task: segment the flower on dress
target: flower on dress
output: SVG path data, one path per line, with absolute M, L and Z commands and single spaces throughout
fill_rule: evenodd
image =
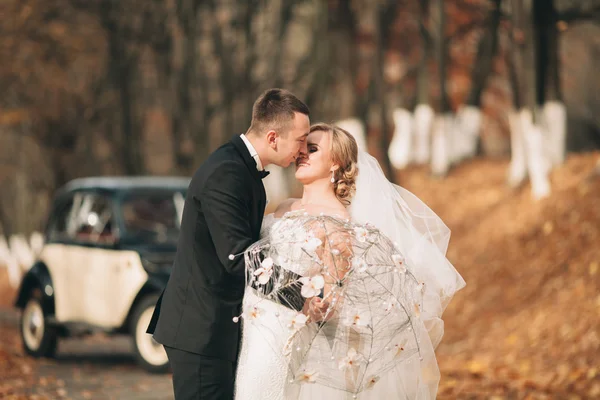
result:
M 256 306 L 251 306 L 246 309 L 244 313 L 244 318 L 251 321 L 258 319 L 261 315 L 263 311 L 263 310 Z
M 392 254 L 392 259 L 396 267 L 400 273 L 405 273 L 407 269 L 406 270 L 405 260 L 403 256 L 399 254 Z
M 366 242 L 368 236 L 368 232 L 367 229 L 360 227 L 355 227 L 354 229 L 355 235 L 357 240 L 362 243 Z
M 406 343 L 406 339 L 405 341 L 395 344 L 394 347 L 395 357 L 398 357 L 402 355 L 405 349 Z
M 301 295 L 306 298 L 314 297 L 319 295 L 321 290 L 324 286 L 324 279 L 322 275 L 317 275 L 310 277 L 303 277 L 298 280 L 303 284 L 301 291 Z
M 415 316 L 418 318 L 420 318 L 421 312 L 420 304 L 417 302 L 414 303 L 414 308 Z
M 361 355 L 357 353 L 356 349 L 352 348 L 351 347 L 348 351 L 347 356 L 340 360 L 339 365 L 339 369 L 342 370 L 353 368 L 359 365 L 362 359 Z
M 267 283 L 270 279 L 272 275 L 273 271 L 273 261 L 271 257 L 266 257 L 261 263 L 261 267 L 254 271 L 253 275 L 258 277 L 258 282 L 263 285 Z
M 296 381 L 303 383 L 315 383 L 318 377 L 319 373 L 311 370 L 312 371 L 304 371 L 297 377 Z
M 358 312 L 355 312 L 355 313 L 347 317 L 345 323 L 349 326 L 366 326 L 369 324 L 369 320 L 367 316 Z
M 291 320 L 289 321 L 288 328 L 295 330 L 299 329 L 305 326 L 308 318 L 307 316 L 301 313 L 296 313 L 296 314 L 292 316 Z
M 368 265 L 363 258 L 355 256 L 352 260 L 352 266 L 357 272 L 362 273 L 366 271 L 368 267 Z
M 387 304 L 385 310 L 386 313 L 388 313 L 392 311 L 396 308 L 397 304 L 395 300 L 393 299 L 391 299 Z
M 418 292 L 420 292 L 422 295 L 425 291 L 425 284 L 424 282 L 420 282 L 417 286 L 415 290 Z
M 372 376 L 368 377 L 365 385 L 366 389 L 369 389 L 373 387 L 380 379 L 380 377 L 375 375 L 370 375 Z
M 314 235 L 311 231 L 311 233 L 307 234 L 304 240 L 304 243 L 302 247 L 308 252 L 314 252 L 320 245 L 321 247 L 322 241 L 318 238 L 314 237 Z

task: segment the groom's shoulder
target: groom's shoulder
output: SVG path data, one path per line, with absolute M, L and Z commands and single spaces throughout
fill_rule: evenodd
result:
M 229 142 L 223 145 L 210 154 L 206 160 L 201 164 L 194 175 L 194 178 L 200 179 L 208 177 L 217 171 L 225 172 L 226 171 L 234 171 L 237 173 L 244 173 L 247 169 L 243 160 L 239 153 L 232 144 Z

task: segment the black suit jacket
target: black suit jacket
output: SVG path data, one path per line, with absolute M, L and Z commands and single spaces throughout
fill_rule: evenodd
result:
M 264 173 L 257 170 L 256 164 L 240 136 L 235 136 L 232 140 L 213 152 L 194 174 L 186 196 L 176 257 L 168 283 L 158 302 L 147 333 L 153 333 L 156 340 L 164 345 L 190 352 L 236 362 L 240 333 L 240 323 L 234 323 L 232 319 L 240 314 L 245 285 L 245 266 L 243 254 L 230 261 L 229 255 L 242 253 L 247 247 L 258 240 L 266 203 L 266 196 L 262 180 Z

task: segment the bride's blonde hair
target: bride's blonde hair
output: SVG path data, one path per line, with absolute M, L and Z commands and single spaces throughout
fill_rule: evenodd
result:
M 346 205 L 350 204 L 350 198 L 354 195 L 356 188 L 356 178 L 359 172 L 357 164 L 358 154 L 358 146 L 354 137 L 347 131 L 335 125 L 324 123 L 318 123 L 311 126 L 310 132 L 321 131 L 331 134 L 331 147 L 330 151 L 331 157 L 331 161 L 340 167 L 333 172 L 334 183 L 333 183 L 335 195 L 342 203 Z

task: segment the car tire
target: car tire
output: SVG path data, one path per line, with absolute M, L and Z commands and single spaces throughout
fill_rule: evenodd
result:
M 154 340 L 152 335 L 146 333 L 147 328 L 152 316 L 156 303 L 158 299 L 158 295 L 149 295 L 140 300 L 135 307 L 132 316 L 130 328 L 137 363 L 146 370 L 153 373 L 163 373 L 168 371 L 169 365 L 167 356 L 163 346 Z
M 19 329 L 24 351 L 28 354 L 36 358 L 45 357 L 51 358 L 55 356 L 58 343 L 58 336 L 56 328 L 50 325 L 46 314 L 44 313 L 39 292 L 34 291 L 22 311 Z

